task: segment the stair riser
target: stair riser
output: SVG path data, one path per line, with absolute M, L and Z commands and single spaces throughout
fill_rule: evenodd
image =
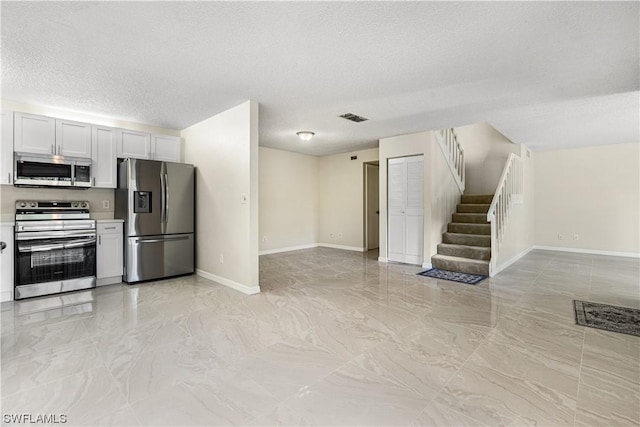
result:
M 492 203 L 493 195 L 462 195 L 461 198 L 461 203 L 464 204 L 490 204 Z
M 433 267 L 446 270 L 466 273 L 473 274 L 485 275 L 489 275 L 489 265 L 487 264 L 480 265 L 476 264 L 468 263 L 461 261 L 449 262 L 451 261 L 432 258 L 432 263 Z
M 449 223 L 447 230 L 448 232 L 466 234 L 489 235 L 491 234 L 491 228 L 490 224 L 467 224 L 453 223 Z
M 465 245 L 483 247 L 490 247 L 491 243 L 490 236 L 481 236 L 460 234 L 443 233 L 443 243 Z
M 460 213 L 482 213 L 486 214 L 487 213 L 490 206 L 489 204 L 458 204 L 457 207 L 457 212 Z
M 453 215 L 453 223 L 469 223 L 484 224 L 488 224 L 487 218 L 486 214 L 463 214 L 457 213 Z
M 437 248 L 437 253 L 439 254 L 471 259 L 484 260 L 489 261 L 491 256 L 491 252 L 490 248 L 484 248 L 471 246 L 459 247 L 453 247 L 446 245 L 439 244 Z

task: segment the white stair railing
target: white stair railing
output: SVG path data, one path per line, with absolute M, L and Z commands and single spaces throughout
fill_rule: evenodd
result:
M 487 214 L 487 219 L 491 224 L 491 251 L 490 276 L 495 271 L 497 258 L 497 254 L 503 241 L 506 227 L 513 204 L 522 203 L 524 186 L 523 177 L 523 164 L 522 160 L 519 156 L 512 153 L 509 156 L 504 167 L 496 190 Z
M 465 186 L 465 163 L 464 152 L 458 140 L 455 132 L 453 128 L 442 129 L 434 132 L 438 141 L 461 194 L 464 192 Z

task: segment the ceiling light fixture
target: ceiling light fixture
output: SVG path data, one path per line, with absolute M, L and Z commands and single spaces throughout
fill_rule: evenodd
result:
M 309 141 L 315 134 L 314 132 L 308 131 L 300 131 L 296 133 L 302 141 Z

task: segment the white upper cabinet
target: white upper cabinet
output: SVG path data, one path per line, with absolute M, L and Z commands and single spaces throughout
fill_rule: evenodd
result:
M 74 157 L 91 158 L 91 125 L 89 124 L 23 113 L 14 113 L 14 150 L 19 153 L 59 155 Z
M 56 120 L 56 154 L 65 156 L 76 157 L 91 158 L 91 126 L 90 124 L 64 120 Z
M 14 113 L 14 151 L 20 153 L 43 154 L 55 154 L 56 147 L 55 134 L 56 120 L 53 118 L 23 113 Z
M 117 184 L 117 130 L 109 127 L 94 125 L 92 128 L 92 162 L 93 186 L 103 188 L 116 188 Z
M 152 160 L 175 162 L 180 162 L 180 145 L 181 139 L 178 137 L 162 135 L 152 135 Z
M 13 177 L 13 147 L 14 125 L 13 121 L 14 117 L 14 113 L 10 111 L 2 110 L 1 115 L 1 121 L 2 131 L 0 143 L 0 184 L 5 184 L 9 185 L 13 184 L 12 175 Z
M 148 133 L 122 129 L 119 131 L 117 149 L 117 157 L 124 158 L 151 159 L 151 135 Z

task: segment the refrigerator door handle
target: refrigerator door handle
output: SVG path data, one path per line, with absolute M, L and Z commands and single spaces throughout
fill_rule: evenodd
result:
M 166 223 L 165 213 L 166 211 L 166 196 L 167 198 L 165 180 L 167 175 L 161 172 L 160 178 L 161 182 L 161 221 L 162 223 Z
M 166 172 L 164 175 L 164 191 L 165 195 L 164 208 L 164 222 L 168 224 L 169 208 L 169 190 L 168 175 Z
M 181 236 L 179 237 L 167 237 L 160 239 L 137 239 L 136 238 L 135 243 L 158 243 L 172 241 L 186 240 L 189 239 L 189 236 Z

